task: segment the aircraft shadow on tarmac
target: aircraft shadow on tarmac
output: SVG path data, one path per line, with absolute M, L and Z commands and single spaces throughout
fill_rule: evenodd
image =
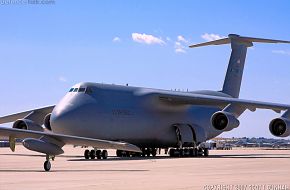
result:
M 44 155 L 38 154 L 40 155 L 32 154 L 19 154 L 15 153 L 17 154 L 13 153 L 9 154 L 5 153 L 7 154 L 0 154 L 1 157 L 1 155 L 6 156 L 17 156 L 32 157 L 47 157 L 43 154 Z M 56 157 L 64 157 L 71 158 L 75 158 L 80 157 L 78 158 L 83 158 L 83 156 L 77 155 L 61 155 Z
M 67 162 L 68 161 L 79 161 L 88 162 L 95 161 L 99 162 L 110 161 L 119 161 L 140 160 L 152 160 L 173 159 L 202 159 L 223 158 L 229 158 L 250 159 L 275 159 L 280 158 L 289 159 L 290 157 L 290 153 L 288 154 L 276 154 L 272 153 L 274 154 L 236 154 L 216 155 L 210 155 L 207 157 L 170 157 L 165 155 L 153 157 L 123 157 L 109 156 L 108 159 L 86 159 L 82 157 L 84 156 L 78 155 L 61 155 L 56 157 L 68 158 Z M 33 157 L 45 157 L 45 155 L 27 154 L 18 154 L 13 153 L 9 154 L 0 154 L 0 155 L 7 156 L 14 156 Z
M 230 155 L 212 155 L 208 157 L 213 158 L 231 158 L 248 159 L 278 159 L 276 158 L 282 159 L 280 158 L 288 159 L 290 158 L 290 154 L 232 154 Z
M 84 159 L 83 156 L 77 155 L 62 155 L 57 157 L 69 158 L 68 159 L 67 161 L 78 162 L 92 162 L 97 161 L 95 162 L 118 161 L 143 160 L 153 161 L 155 160 L 159 160 L 166 159 L 164 160 L 175 159 L 190 159 L 194 160 L 203 159 L 223 159 L 227 158 L 244 159 L 282 159 L 290 159 L 290 153 L 284 154 L 276 154 L 272 153 L 274 154 L 238 154 L 216 155 L 211 155 L 207 157 L 182 157 L 184 158 L 178 157 L 170 157 L 165 155 L 153 157 L 125 157 L 119 158 L 121 157 L 111 156 L 107 158 L 109 159 Z M 151 170 L 137 169 L 127 169 L 121 170 L 122 169 L 110 170 L 103 169 L 105 170 L 98 169 L 100 170 L 90 169 L 57 169 L 50 171 L 53 172 L 146 172 Z M 13 172 L 31 173 L 40 172 L 46 172 L 42 170 L 22 169 L 0 169 L 0 173 Z M 39 157 L 45 157 L 45 155 L 25 154 L 16 154 L 12 153 L 10 154 L 0 154 L 1 157 L 1 155 L 10 156 Z
M 172 157 L 166 156 L 146 157 L 121 157 L 123 158 L 117 157 L 107 157 L 109 158 L 104 160 L 102 159 L 83 159 L 85 158 L 77 159 L 69 159 L 66 161 L 100 161 L 119 161 L 138 160 L 153 160 L 172 159 L 197 159 L 204 158 L 202 159 L 221 158 L 230 158 L 249 159 L 272 159 L 283 158 L 288 159 L 290 158 L 290 154 L 234 154 L 230 155 L 211 155 L 207 157 Z
M 147 170 L 139 169 L 141 170 L 135 169 L 119 170 L 115 169 L 117 170 L 100 170 L 84 169 L 74 169 L 60 170 L 57 169 L 50 171 L 50 173 L 53 172 L 146 172 L 151 170 Z M 13 172 L 30 173 L 40 172 L 42 173 L 47 171 L 40 170 L 36 170 L 28 169 L 30 170 L 22 169 L 24 170 L 18 169 L 0 169 L 0 173 Z

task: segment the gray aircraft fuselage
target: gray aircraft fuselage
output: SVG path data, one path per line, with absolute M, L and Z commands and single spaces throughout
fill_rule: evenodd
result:
M 234 34 L 229 34 L 227 38 L 191 45 L 192 48 L 210 45 L 214 45 L 231 44 L 232 50 L 223 86 L 221 92 L 209 91 L 181 92 L 113 85 L 108 85 L 93 83 L 82 83 L 75 85 L 53 110 L 50 119 L 50 124 L 52 129 L 55 133 L 115 141 L 125 141 L 143 148 L 149 147 L 153 148 L 190 146 L 200 143 L 217 136 L 223 132 L 239 126 L 239 122 L 237 119 L 248 107 L 252 112 L 257 108 L 265 108 L 277 111 L 285 110 L 286 111 L 281 118 L 273 120 L 270 124 L 270 129 L 271 133 L 277 136 L 288 136 L 290 133 L 290 112 L 287 105 L 281 105 L 249 101 L 238 102 L 244 67 L 247 52 L 247 48 L 253 46 L 253 42 L 276 43 L 290 43 L 290 41 L 245 37 Z M 170 101 L 173 97 L 183 97 L 183 101 L 189 97 L 191 94 L 191 100 L 197 100 L 193 103 L 178 104 L 177 101 Z M 227 103 L 222 107 L 218 107 L 220 99 Z M 169 101 L 162 101 L 162 98 L 167 98 Z M 210 96 L 198 97 L 201 94 Z M 217 113 L 222 109 L 224 113 Z M 208 104 L 211 100 L 212 104 Z
M 93 83 L 81 83 L 74 86 L 71 92 L 68 92 L 61 101 L 57 104 L 52 113 L 51 118 L 51 123 L 52 131 L 56 133 L 80 136 L 117 141 L 123 141 L 131 143 L 141 147 L 176 147 L 178 142 L 174 124 L 187 124 L 194 128 L 196 135 L 196 141 L 199 143 L 215 137 L 223 132 L 215 129 L 211 124 L 210 119 L 213 114 L 220 109 L 216 107 L 185 105 L 180 106 L 164 104 L 159 101 L 152 94 L 160 92 L 170 94 L 186 94 L 194 92 L 180 92 L 134 87 L 114 85 L 109 85 Z M 193 93 L 220 96 L 229 96 L 223 93 L 212 91 L 197 91 Z M 72 92 L 77 89 L 83 88 L 90 89 L 89 93 L 83 92 Z

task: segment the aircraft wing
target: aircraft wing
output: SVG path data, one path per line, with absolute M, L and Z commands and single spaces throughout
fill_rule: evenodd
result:
M 230 104 L 232 104 L 237 105 L 249 110 L 254 111 L 258 108 L 261 109 L 269 109 L 279 113 L 282 111 L 290 109 L 290 105 L 273 103 L 256 101 L 240 99 L 236 98 L 224 97 L 208 95 L 197 94 L 191 93 L 176 93 L 172 94 L 168 93 L 159 93 L 158 96 L 160 101 L 162 102 L 171 104 L 176 105 L 184 105 L 189 104 L 193 105 L 212 106 L 223 108 Z
M 21 119 L 26 118 L 30 119 L 41 125 L 43 124 L 43 119 L 47 114 L 52 112 L 52 111 L 55 106 L 56 105 L 51 105 L 53 106 L 48 106 L 31 110 L 18 113 L 1 117 L 0 118 L 0 124 L 5 123 L 13 122 L 17 120 L 17 119 Z
M 96 139 L 77 136 L 66 135 L 47 132 L 42 132 L 27 130 L 10 128 L 4 127 L 0 127 L 0 136 L 6 137 L 21 138 L 21 139 L 28 138 L 37 138 L 46 137 L 50 140 L 53 140 L 58 141 L 58 144 L 67 144 L 83 146 L 90 146 L 95 147 L 101 149 L 117 149 L 136 152 L 141 152 L 140 148 L 134 145 L 124 142 L 109 141 L 105 140 Z

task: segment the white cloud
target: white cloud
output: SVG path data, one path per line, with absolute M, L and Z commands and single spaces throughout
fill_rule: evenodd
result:
M 210 34 L 206 33 L 200 36 L 207 41 L 211 41 L 220 39 L 225 38 L 227 37 L 223 36 L 222 36 L 218 34 Z
M 176 48 L 175 51 L 177 53 L 186 53 L 186 51 L 182 48 Z
M 62 82 L 67 82 L 67 79 L 65 77 L 61 76 L 57 79 Z
M 290 55 L 290 51 L 280 50 L 274 50 L 271 52 L 277 54 Z
M 182 35 L 178 35 L 177 38 L 177 40 L 174 45 L 175 51 L 177 53 L 186 53 L 186 49 L 184 48 L 186 48 L 189 41 L 185 39 Z
M 149 45 L 153 44 L 157 44 L 162 45 L 166 43 L 160 38 L 156 37 L 152 35 L 150 35 L 143 33 L 144 34 L 136 33 L 132 33 L 132 37 L 133 41 L 140 43 L 144 43 Z
M 178 53 L 186 53 L 185 47 L 179 42 L 175 42 L 175 52 Z
M 116 36 L 117 37 L 114 37 L 112 41 L 115 42 L 121 42 L 121 39 L 120 38 Z
M 178 36 L 177 37 L 177 41 L 184 42 L 185 43 L 189 42 L 182 36 L 180 35 Z
M 166 37 L 166 38 L 167 41 L 171 41 L 171 38 L 170 37 Z

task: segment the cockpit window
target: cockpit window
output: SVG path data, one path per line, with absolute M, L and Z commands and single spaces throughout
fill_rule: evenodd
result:
M 93 92 L 91 88 L 88 87 L 84 88 L 86 87 L 82 87 L 78 88 L 72 88 L 68 91 L 71 92 L 83 92 L 87 94 L 91 94 Z
M 91 94 L 93 92 L 91 88 L 87 87 L 85 91 L 86 94 Z
M 86 88 L 79 88 L 78 92 L 85 92 Z

